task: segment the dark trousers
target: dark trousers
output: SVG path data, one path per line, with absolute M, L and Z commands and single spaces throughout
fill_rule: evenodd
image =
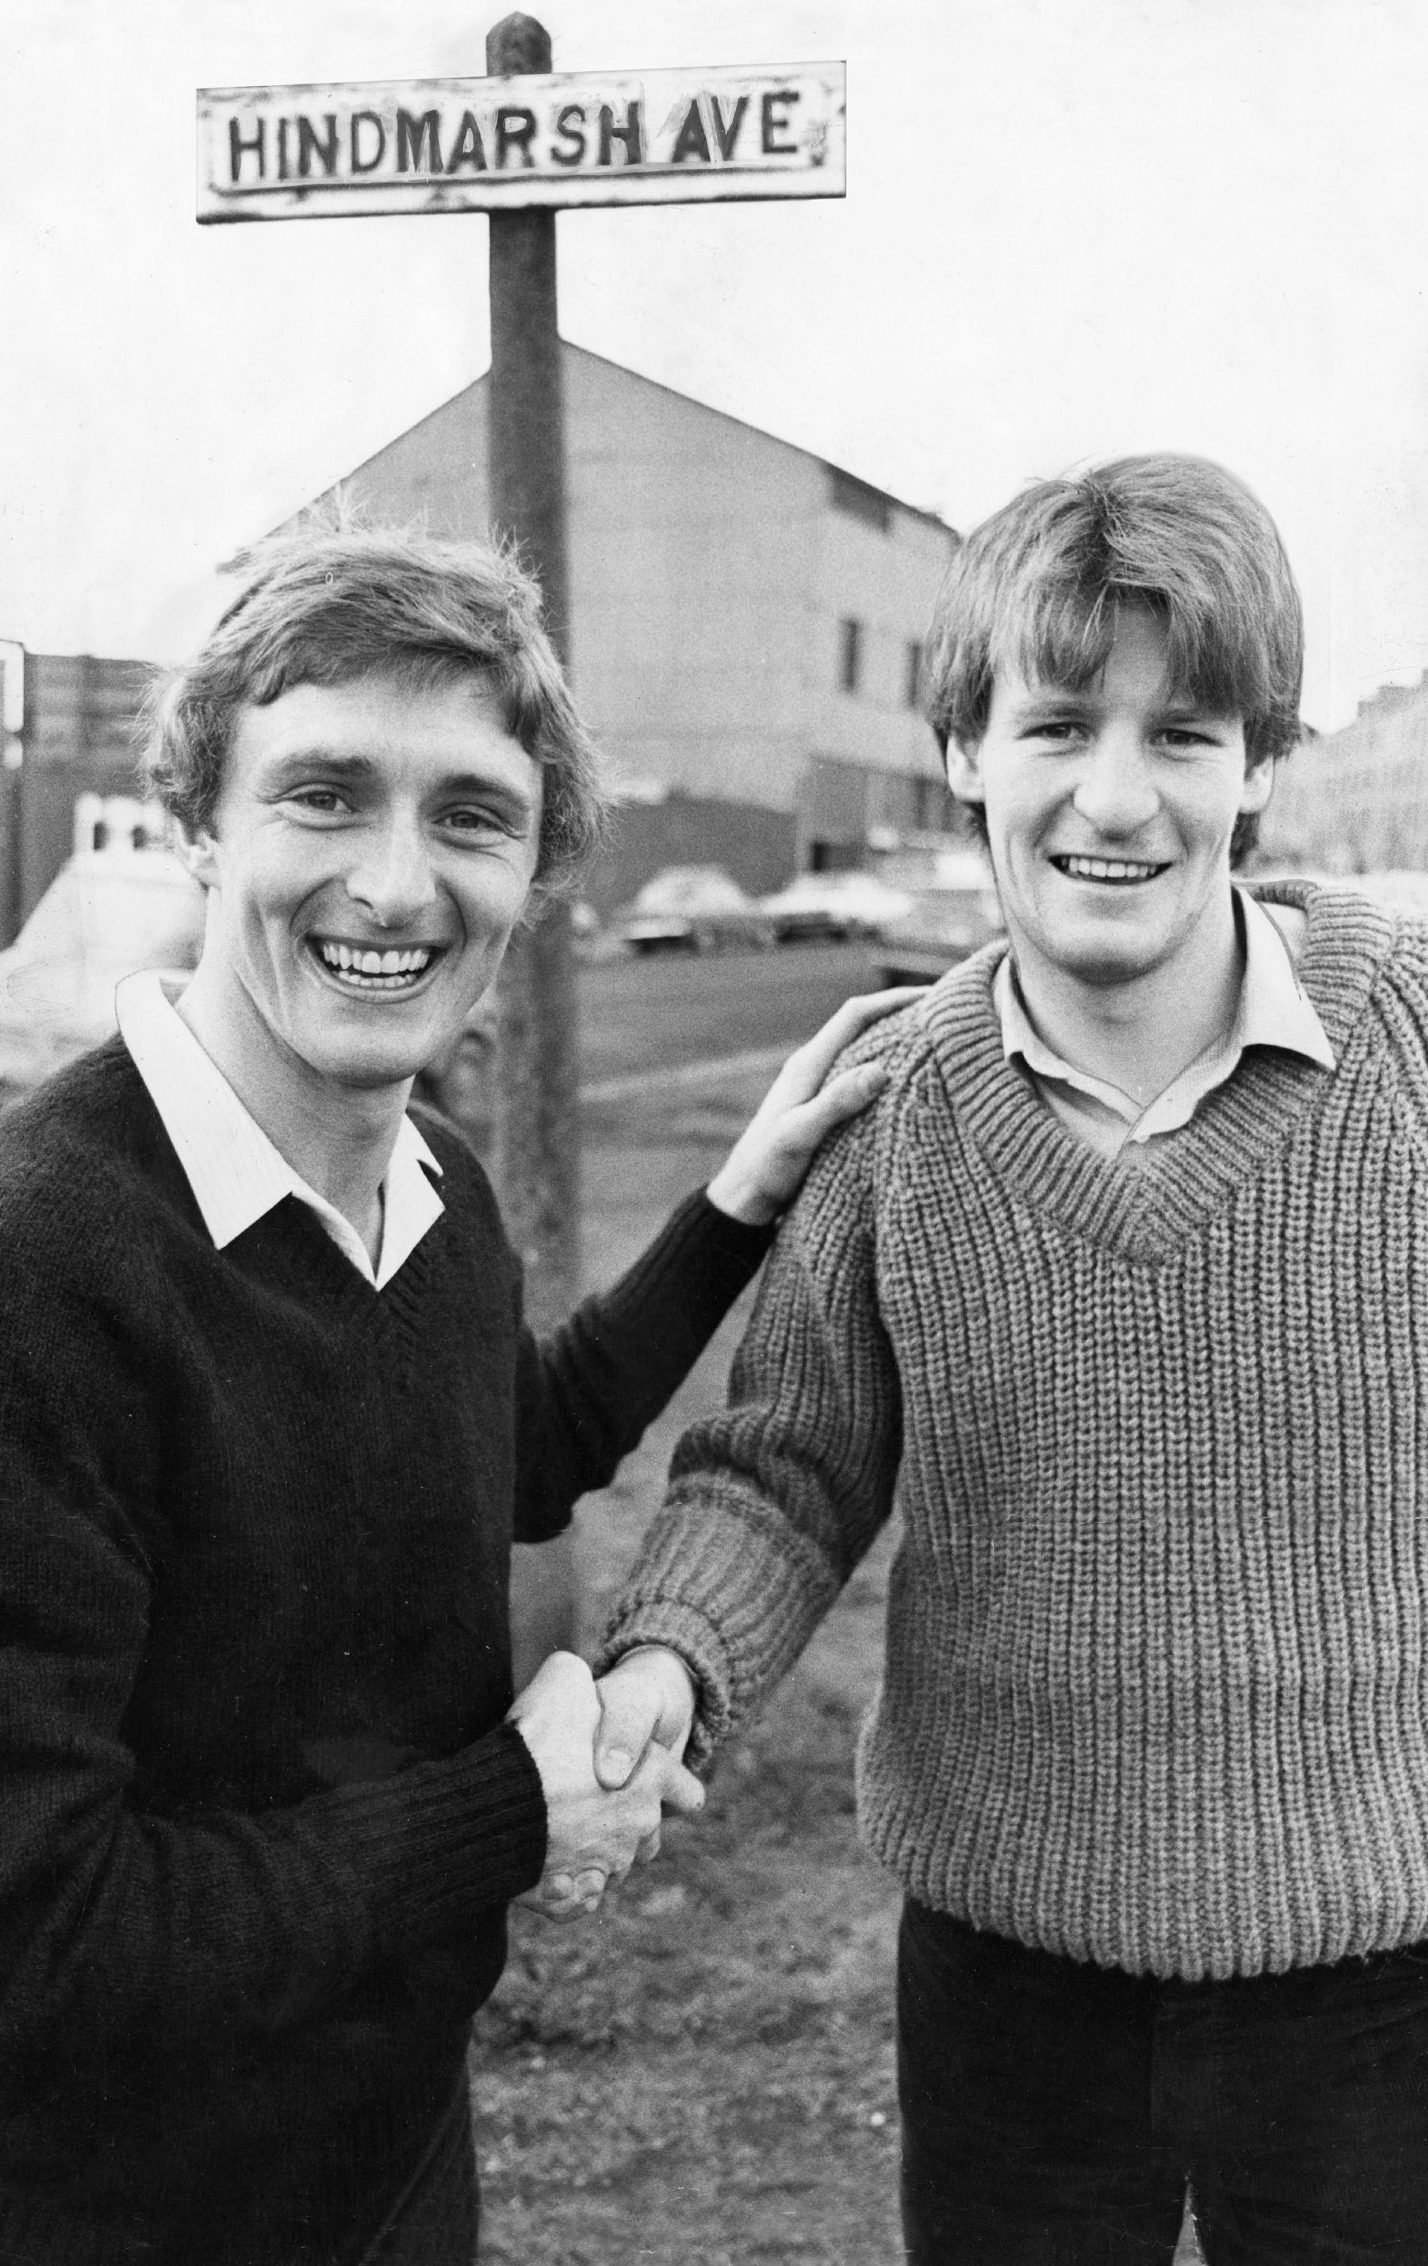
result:
M 1188 2180 L 1207 2266 L 1422 2266 L 1428 2261 L 1428 1946 L 1286 1974 L 1203 1984 L 1160 1983 L 1030 1950 L 907 1903 L 898 1944 L 899 2084 L 904 2133 L 903 2208 L 911 2266 L 1162 2266 L 1172 2261 Z
M 473 2266 L 476 2259 L 479 2203 L 469 2093 L 463 2080 L 417 2169 L 369 2248 L 364 2252 L 359 2266 Z

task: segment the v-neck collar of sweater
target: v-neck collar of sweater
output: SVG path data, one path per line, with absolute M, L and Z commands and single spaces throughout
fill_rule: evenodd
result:
M 1001 954 L 995 947 L 968 962 L 928 996 L 925 1028 L 955 1117 L 1014 1195 L 1071 1231 L 1129 1258 L 1165 1256 L 1281 1148 L 1307 1114 L 1320 1107 L 1337 1073 L 1295 1056 L 1268 1049 L 1251 1050 L 1230 1080 L 1207 1098 L 1189 1124 L 1165 1141 L 1108 1159 L 1077 1139 L 1037 1095 L 1024 1073 L 1005 1060 L 991 986 Z M 1261 885 L 1254 891 L 1262 900 L 1300 907 L 1307 917 L 1298 973 L 1343 1069 L 1395 929 L 1392 917 L 1348 893 L 1296 881 Z

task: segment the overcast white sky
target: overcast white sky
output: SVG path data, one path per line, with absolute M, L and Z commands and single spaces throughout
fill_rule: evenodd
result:
M 811 449 L 965 528 L 1031 477 L 1106 453 L 1168 446 L 1217 456 L 1252 482 L 1278 517 L 1305 591 L 1311 635 L 1305 714 L 1333 727 L 1377 684 L 1428 669 L 1428 8 L 1406 0 L 545 0 L 558 69 L 847 58 L 850 191 L 845 201 L 575 213 L 560 219 L 562 326 L 568 337 Z M 207 623 L 214 561 L 297 506 L 476 376 L 487 362 L 486 221 L 477 215 L 198 228 L 194 222 L 196 86 L 481 72 L 488 16 L 459 0 L 8 0 L 0 12 L 0 633 L 41 649 L 175 657 Z

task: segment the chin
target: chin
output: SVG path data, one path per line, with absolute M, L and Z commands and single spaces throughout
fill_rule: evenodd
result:
M 410 1082 L 429 1058 L 428 1053 L 415 1051 L 410 1046 L 399 1049 L 374 1047 L 321 1054 L 309 1058 L 312 1067 L 320 1076 L 334 1085 L 359 1090 L 374 1090 Z
M 1064 940 L 1050 949 L 1049 957 L 1068 977 L 1098 989 L 1133 982 L 1151 972 L 1159 962 L 1159 955 L 1147 946 L 1137 947 L 1126 939 L 1116 941 L 1103 938 Z

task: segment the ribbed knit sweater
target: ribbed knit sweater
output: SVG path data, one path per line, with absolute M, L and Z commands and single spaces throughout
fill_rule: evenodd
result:
M 701 1738 L 721 1738 L 783 1673 L 898 1499 L 903 1525 L 888 1596 L 885 1676 L 860 1741 L 859 1812 L 867 1842 L 923 1903 L 1036 1948 L 1134 1971 L 1199 1980 L 1337 1960 L 1428 1935 L 1428 933 L 1353 898 L 1299 884 L 1264 892 L 1308 909 L 1300 973 L 1339 1059 L 1333 1072 L 1272 1049 L 1253 1050 L 1177 1135 L 1108 1161 L 1073 1139 L 1004 1057 L 990 992 L 998 947 L 963 965 L 862 1047 L 887 1059 L 890 1086 L 822 1155 L 781 1231 L 732 1379 L 730 1409 L 691 1431 L 603 1652 L 663 1641 L 683 1652 L 702 1683 Z
M 357 2257 L 411 2171 L 462 2073 L 470 2015 L 494 1984 L 504 1953 L 504 1902 L 539 1878 L 546 1840 L 541 1784 L 522 1740 L 502 1719 L 511 1697 L 506 1597 L 510 1544 L 555 1533 L 581 1491 L 602 1483 L 686 1370 L 768 1242 L 693 1199 L 627 1279 L 540 1347 L 521 1323 L 520 1279 L 481 1169 L 452 1129 L 423 1112 L 423 1129 L 442 1165 L 445 1213 L 379 1295 L 293 1198 L 216 1252 L 148 1093 L 118 1040 L 43 1087 L 0 1127 L 0 2252 L 6 2266 L 323 2266 Z

